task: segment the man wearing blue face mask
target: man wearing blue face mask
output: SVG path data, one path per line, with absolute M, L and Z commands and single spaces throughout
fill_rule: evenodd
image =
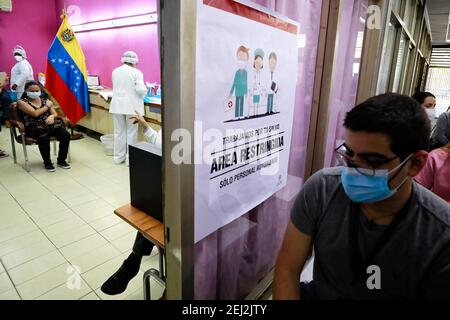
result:
M 346 166 L 320 170 L 309 179 L 295 201 L 290 220 L 275 268 L 273 299 L 450 299 L 450 206 L 443 200 L 413 181 L 413 177 L 419 173 L 426 161 L 429 141 L 430 123 L 425 112 L 416 101 L 408 97 L 396 94 L 385 94 L 371 98 L 347 113 L 344 125 L 347 130 L 346 142 L 336 150 L 336 155 Z M 299 276 L 313 249 L 315 253 L 313 282 L 299 284 Z

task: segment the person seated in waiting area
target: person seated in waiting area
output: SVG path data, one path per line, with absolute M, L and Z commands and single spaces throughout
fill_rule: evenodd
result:
M 426 165 L 422 170 L 415 178 L 415 180 L 445 200 L 450 203 L 450 142 L 445 146 L 434 150 L 429 154 Z
M 428 92 L 416 92 L 412 97 L 423 107 L 427 114 L 431 123 L 430 146 L 429 151 L 433 150 L 440 147 L 444 146 L 447 142 L 443 142 L 444 138 L 443 135 L 446 129 L 444 126 L 447 124 L 445 119 L 438 120 L 436 117 L 436 98 L 432 93 Z
M 432 135 L 432 143 L 434 147 L 435 148 L 432 149 L 441 147 L 447 145 L 450 141 L 450 106 L 449 109 L 445 112 L 440 115 L 437 120 L 435 129 Z
M 129 282 L 138 274 L 143 255 L 147 256 L 151 254 L 154 245 L 141 234 L 138 231 L 132 250 L 132 252 L 117 271 L 102 285 L 101 290 L 108 295 L 116 295 L 125 291 Z M 144 128 L 144 135 L 147 141 L 161 148 L 161 130 L 157 132 L 151 128 L 144 118 L 139 112 L 135 111 L 136 115 L 130 117 L 134 124 L 138 124 Z
M 9 117 L 9 109 L 10 105 L 12 102 L 12 100 L 9 94 L 5 89 L 7 82 L 5 81 L 4 83 L 0 83 L 0 120 L 3 118 L 4 119 L 8 119 Z M 0 158 L 3 158 L 8 156 L 8 155 L 5 150 L 0 149 Z M 1 132 L 1 127 L 2 121 L 0 121 L 0 126 L 0 130 Z
M 371 98 L 357 106 L 346 114 L 344 125 L 347 130 L 345 143 L 336 150 L 336 156 L 344 162 L 346 166 L 324 169 L 316 173 L 305 183 L 294 204 L 281 249 L 275 266 L 273 295 L 275 299 L 450 299 L 450 204 L 412 180 L 426 164 L 430 130 L 430 123 L 424 109 L 412 98 L 391 93 Z M 303 268 L 313 249 L 315 254 L 313 282 L 305 283 L 299 281 Z
M 431 123 L 431 125 L 432 131 L 436 123 L 436 99 L 434 95 L 432 93 L 428 92 L 416 92 L 412 97 L 423 107 L 426 112 Z
M 42 88 L 38 82 L 34 81 L 30 81 L 25 84 L 23 97 L 18 102 L 18 108 L 22 111 L 25 125 L 26 136 L 30 137 L 36 140 L 38 144 L 40 152 L 44 162 L 45 169 L 50 172 L 54 172 L 55 170 L 50 157 L 50 138 L 55 136 L 59 142 L 59 152 L 57 160 L 58 167 L 65 169 L 71 169 L 70 165 L 66 161 L 70 140 L 70 135 L 67 131 L 62 120 L 57 118 L 58 114 L 53 107 L 53 103 L 49 100 L 42 98 Z

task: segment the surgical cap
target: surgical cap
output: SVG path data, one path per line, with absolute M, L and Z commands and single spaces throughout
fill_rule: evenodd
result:
M 26 53 L 26 52 L 22 46 L 18 45 L 13 49 L 13 54 L 15 55 L 16 53 L 21 55 L 22 57 L 27 58 Z
M 264 58 L 264 51 L 262 49 L 258 48 L 259 49 L 256 49 L 254 53 L 255 57 L 259 57 L 258 56 L 262 58 Z
M 134 65 L 138 63 L 139 61 L 138 57 L 136 53 L 132 51 L 128 51 L 124 53 L 121 60 L 124 63 L 129 63 Z

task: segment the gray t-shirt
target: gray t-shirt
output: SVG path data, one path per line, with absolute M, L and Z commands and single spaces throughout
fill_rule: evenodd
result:
M 412 195 L 406 207 L 404 216 L 375 256 L 365 265 L 361 262 L 361 270 L 365 271 L 370 264 L 380 267 L 381 289 L 368 289 L 366 282 L 373 273 L 361 273 L 363 276 L 355 280 L 354 264 L 355 234 L 352 224 L 358 223 L 359 255 L 363 261 L 372 253 L 388 227 L 372 224 L 347 196 L 342 187 L 340 173 L 342 168 L 330 168 L 321 170 L 308 179 L 298 196 L 291 212 L 291 221 L 303 233 L 313 237 L 315 255 L 313 277 L 314 288 L 319 299 L 450 299 L 450 205 L 446 202 L 418 184 L 414 182 Z M 352 219 L 356 215 L 357 219 Z
M 445 112 L 439 116 L 432 134 L 432 141 L 437 142 L 442 146 L 446 145 L 450 140 L 450 112 Z

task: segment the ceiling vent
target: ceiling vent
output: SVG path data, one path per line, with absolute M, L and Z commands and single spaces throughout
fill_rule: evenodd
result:
M 444 46 L 437 46 L 433 47 L 432 53 L 430 61 L 430 66 L 433 67 L 450 67 L 450 47 L 449 49 L 446 45 Z

